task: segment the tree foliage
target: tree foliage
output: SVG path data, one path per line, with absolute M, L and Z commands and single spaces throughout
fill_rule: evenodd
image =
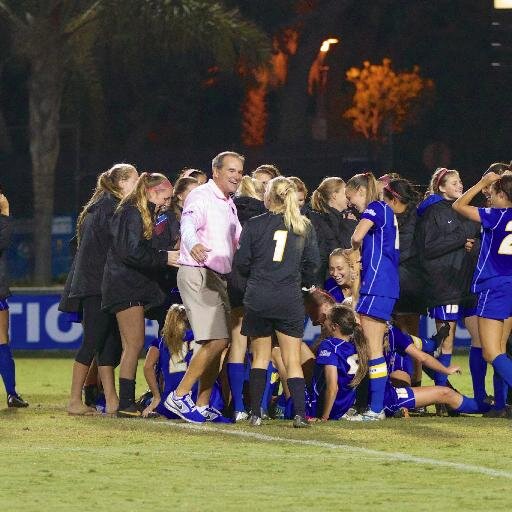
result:
M 352 106 L 344 112 L 343 116 L 352 120 L 354 130 L 368 139 L 381 140 L 391 133 L 401 133 L 407 125 L 416 122 L 420 109 L 424 105 L 428 95 L 434 88 L 433 80 L 422 78 L 419 73 L 419 67 L 415 66 L 412 71 L 397 72 L 392 69 L 391 60 L 385 57 L 380 65 L 365 61 L 362 68 L 352 67 L 346 73 L 347 80 L 355 85 L 355 90 Z

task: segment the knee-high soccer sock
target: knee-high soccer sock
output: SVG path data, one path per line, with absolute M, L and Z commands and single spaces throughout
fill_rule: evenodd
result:
M 512 362 L 506 354 L 501 354 L 492 361 L 492 365 L 494 368 L 504 380 L 508 386 L 512 386 Z
M 234 411 L 245 411 L 245 407 L 243 399 L 243 389 L 245 372 L 244 363 L 227 363 L 227 370 L 228 378 L 232 396 L 233 403 L 233 407 Z
M 251 413 L 252 415 L 260 417 L 261 413 L 261 403 L 265 388 L 266 379 L 267 373 L 267 369 L 255 368 L 251 368 L 249 385 L 250 387 Z
M 494 370 L 493 380 L 494 394 L 494 408 L 497 410 L 501 410 L 505 408 L 506 402 L 506 395 L 507 387 L 502 377 Z
M 462 403 L 455 411 L 459 413 L 474 414 L 483 412 L 480 407 L 480 405 L 477 400 L 464 396 L 462 396 Z
M 135 402 L 135 380 L 122 378 L 119 378 L 119 410 L 123 410 L 126 409 Z
M 268 410 L 269 404 L 271 396 L 271 390 L 272 388 L 271 383 L 271 379 L 272 373 L 274 369 L 272 363 L 269 363 L 267 370 L 266 380 L 264 392 L 262 399 L 261 406 L 266 413 Z
M 294 414 L 303 417 L 305 416 L 305 379 L 296 377 L 294 378 L 288 378 L 287 382 L 293 402 L 294 410 Z
M 380 413 L 384 407 L 384 396 L 386 384 L 388 377 L 386 362 L 384 357 L 380 357 L 378 358 L 369 360 L 368 364 L 369 366 L 369 374 L 370 382 L 369 386 L 370 392 L 370 409 L 376 413 Z
M 434 378 L 435 385 L 442 386 L 446 386 L 447 381 L 449 377 L 445 374 L 441 374 L 443 373 L 436 372 Z M 438 361 L 446 367 L 450 366 L 452 354 L 441 354 L 438 359 Z
M 11 350 L 9 344 L 0 344 L 0 374 L 3 380 L 6 391 L 8 395 L 16 395 L 15 384 L 15 365 Z
M 487 364 L 482 355 L 482 348 L 478 347 L 471 347 L 469 357 L 469 366 L 471 374 L 475 399 L 480 402 L 486 398 L 487 394 L 485 388 L 485 380 L 487 369 Z

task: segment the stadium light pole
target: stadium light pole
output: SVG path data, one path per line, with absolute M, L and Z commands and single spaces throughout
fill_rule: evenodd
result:
M 318 60 L 320 75 L 317 99 L 317 106 L 312 125 L 312 134 L 314 139 L 317 140 L 322 141 L 327 139 L 327 125 L 325 101 L 325 97 L 329 66 L 325 64 L 325 58 L 330 49 L 330 46 L 339 43 L 339 39 L 335 38 L 330 38 L 323 41 L 317 58 Z

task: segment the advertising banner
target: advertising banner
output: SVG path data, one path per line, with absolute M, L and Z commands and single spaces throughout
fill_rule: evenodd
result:
M 11 345 L 14 350 L 75 350 L 80 346 L 82 334 L 81 324 L 69 322 L 67 315 L 58 311 L 60 296 L 59 290 L 44 292 L 33 290 L 22 293 L 18 292 L 8 299 L 10 315 L 10 335 Z M 462 347 L 470 345 L 470 337 L 462 322 L 458 324 L 455 342 L 456 346 Z M 435 322 L 431 319 L 422 316 L 420 332 L 421 336 L 429 336 L 435 333 Z M 146 346 L 158 335 L 158 323 L 153 320 L 146 320 Z M 306 325 L 304 339 L 308 343 L 314 340 L 320 333 L 320 328 L 312 325 L 308 318 Z

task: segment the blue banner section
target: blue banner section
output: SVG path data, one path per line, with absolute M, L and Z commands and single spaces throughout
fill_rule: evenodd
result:
M 60 294 L 40 294 L 36 295 L 16 294 L 8 299 L 10 316 L 10 333 L 11 347 L 15 350 L 76 350 L 80 346 L 82 338 L 82 328 L 81 324 L 69 322 L 67 315 L 57 310 L 60 299 Z M 156 321 L 146 320 L 146 346 L 158 335 L 158 325 Z
M 14 350 L 75 350 L 80 346 L 82 335 L 82 329 L 81 324 L 71 323 L 66 315 L 58 311 L 60 295 L 56 293 L 41 294 L 16 294 L 8 299 L 10 315 L 10 333 L 11 345 Z M 461 347 L 470 347 L 470 336 L 463 323 L 459 321 L 455 345 Z M 422 316 L 420 328 L 420 336 L 430 336 L 436 332 L 434 320 Z M 158 325 L 156 321 L 146 319 L 146 346 L 158 335 Z M 308 343 L 312 342 L 320 333 L 320 328 L 312 325 L 308 318 L 305 329 L 304 340 Z

